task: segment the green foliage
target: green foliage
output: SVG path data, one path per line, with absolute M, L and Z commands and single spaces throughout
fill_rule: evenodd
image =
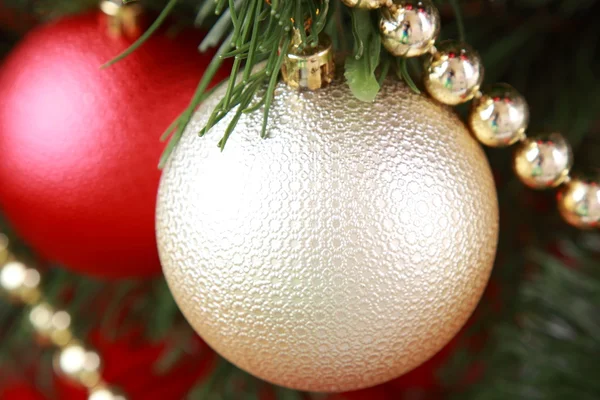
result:
M 157 31 L 167 18 L 170 14 L 176 5 L 178 0 L 170 0 L 164 8 L 160 14 L 152 24 L 136 42 L 131 45 L 128 49 L 114 59 L 108 62 L 101 67 L 103 68 L 110 67 L 110 66 L 123 59 L 132 53 L 136 50 L 153 34 Z
M 560 242 L 572 265 L 568 265 L 562 260 L 538 249 L 527 253 L 532 271 L 519 288 L 514 306 L 516 313 L 509 316 L 495 327 L 491 345 L 481 357 L 486 366 L 487 373 L 482 381 L 470 387 L 468 391 L 456 397 L 462 399 L 492 400 L 501 399 L 529 400 L 600 399 L 600 383 L 598 379 L 597 364 L 600 357 L 600 261 L 596 255 L 595 259 L 576 245 L 568 241 Z
M 294 30 L 301 34 L 303 46 L 315 46 L 318 41 L 318 36 L 327 23 L 328 0 L 324 0 L 317 9 L 311 0 L 293 0 L 285 1 L 273 0 L 271 4 L 266 4 L 264 0 L 228 1 L 221 0 L 214 4 L 214 12 L 222 16 L 213 27 L 200 47 L 205 48 L 207 42 L 224 41 L 211 65 L 204 75 L 190 104 L 167 130 L 165 137 L 171 136 L 161 162 L 161 167 L 182 136 L 183 132 L 199 104 L 207 94 L 208 85 L 225 59 L 232 59 L 232 66 L 225 96 L 213 111 L 205 127 L 199 132 L 201 136 L 226 115 L 235 109 L 235 116 L 218 144 L 219 148 L 224 149 L 228 139 L 241 115 L 261 108 L 265 109 L 261 136 L 265 136 L 270 106 L 284 57 L 288 50 Z M 197 19 L 202 21 L 210 8 L 208 6 L 201 9 Z M 304 24 L 307 19 L 312 19 L 312 27 L 309 32 L 305 31 Z M 257 102 L 256 95 L 261 89 L 267 89 Z
M 368 102 L 372 102 L 375 98 L 380 89 L 379 81 L 374 74 L 379 64 L 381 49 L 381 38 L 375 26 L 371 21 L 371 14 L 368 10 L 351 9 L 352 23 L 352 29 L 355 41 L 353 56 L 348 59 L 345 64 L 345 77 L 351 90 L 355 97 L 362 101 Z

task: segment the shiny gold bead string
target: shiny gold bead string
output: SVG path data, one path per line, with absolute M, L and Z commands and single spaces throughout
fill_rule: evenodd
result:
M 529 118 L 529 110 L 526 100 L 516 89 L 505 83 L 497 83 L 480 90 L 484 75 L 484 68 L 480 57 L 476 51 L 466 43 L 454 40 L 437 41 L 441 23 L 439 12 L 430 0 L 342 0 L 347 6 L 379 10 L 379 25 L 383 45 L 392 55 L 400 57 L 413 57 L 429 54 L 424 66 L 424 87 L 431 97 L 444 104 L 454 106 L 473 100 L 467 123 L 474 137 L 482 144 L 492 147 L 505 147 L 517 144 L 513 156 L 513 168 L 515 173 L 524 184 L 535 189 L 558 188 L 557 200 L 559 212 L 566 222 L 578 228 L 589 229 L 600 227 L 600 178 L 596 176 L 571 176 L 573 157 L 571 146 L 560 133 L 555 132 L 530 136 L 526 134 Z
M 101 355 L 76 338 L 72 330 L 72 317 L 68 312 L 57 308 L 45 299 L 41 289 L 42 276 L 38 270 L 17 259 L 9 248 L 9 239 L 4 235 L 0 233 L 0 292 L 11 301 L 28 307 L 28 318 L 41 344 L 53 345 L 56 349 L 53 361 L 55 372 L 71 382 L 87 389 L 88 393 L 88 400 L 127 400 L 126 396 L 118 389 L 110 386 L 102 380 L 101 374 L 102 366 Z

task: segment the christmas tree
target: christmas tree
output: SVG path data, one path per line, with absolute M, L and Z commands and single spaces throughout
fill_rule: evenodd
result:
M 600 2 L 593 0 L 234 0 L 104 1 L 28 0 L 0 2 L 0 361 L 0 398 L 5 399 L 506 399 L 600 399 L 596 367 L 600 354 L 600 188 L 595 94 L 600 91 L 597 15 Z

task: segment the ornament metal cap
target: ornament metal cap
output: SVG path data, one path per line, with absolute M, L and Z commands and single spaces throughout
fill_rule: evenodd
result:
M 125 37 L 136 38 L 142 34 L 142 19 L 143 9 L 141 5 L 137 2 L 118 0 L 101 0 L 99 4 L 100 9 L 108 18 L 108 32 L 111 37 Z
M 315 47 L 306 46 L 301 48 L 298 41 L 293 39 L 293 43 L 290 47 L 287 55 L 284 59 L 281 70 L 284 81 L 291 87 L 297 89 L 303 89 L 316 90 L 330 84 L 334 77 L 335 65 L 333 55 L 332 41 L 327 35 L 323 33 L 319 35 L 319 44 Z M 295 36 L 299 37 L 299 33 L 295 32 Z

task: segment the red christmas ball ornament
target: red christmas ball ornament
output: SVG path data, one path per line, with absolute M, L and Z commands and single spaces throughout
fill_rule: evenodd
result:
M 101 65 L 115 57 L 131 44 L 131 39 L 110 37 L 105 20 L 94 13 L 67 18 L 32 30 L 8 57 L 0 73 L 0 208 L 20 236 L 46 259 L 61 263 L 74 271 L 110 278 L 154 275 L 160 271 L 154 236 L 155 199 L 160 173 L 157 167 L 163 147 L 159 136 L 188 104 L 200 78 L 213 56 L 198 53 L 199 36 L 189 33 L 171 37 L 157 33 L 131 55 L 110 68 L 100 69 Z
M 5 384 L 0 384 L 0 399 L 5 400 L 47 400 L 38 390 L 36 390 L 33 384 L 29 384 L 25 382 L 10 382 Z

